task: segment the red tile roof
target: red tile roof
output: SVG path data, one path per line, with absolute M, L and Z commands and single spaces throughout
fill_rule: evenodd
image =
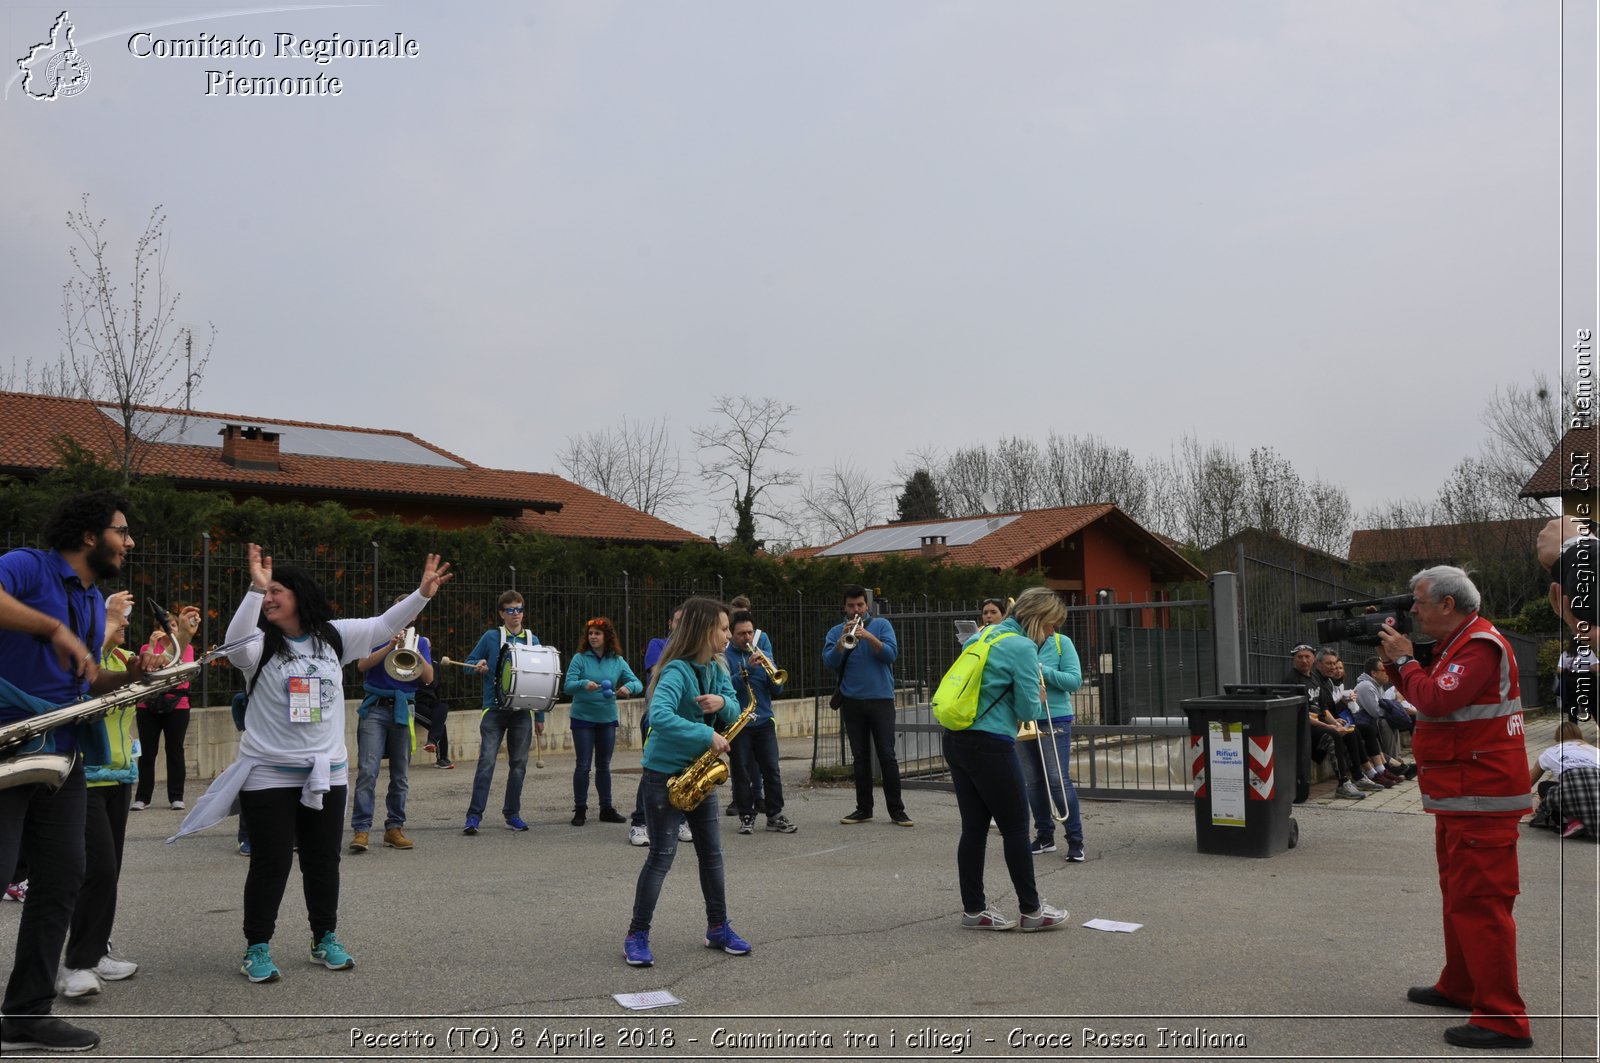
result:
M 1143 544 L 1154 576 L 1159 580 L 1174 582 L 1206 579 L 1206 574 L 1181 556 L 1159 536 L 1147 530 L 1110 503 L 1000 513 L 989 516 L 1017 518 L 969 544 L 948 547 L 942 558 L 950 563 L 1001 570 L 1016 568 L 1101 519 L 1113 527 L 1121 536 Z M 916 555 L 920 549 L 912 547 L 905 550 L 841 555 L 862 563 L 890 556 Z M 950 523 L 946 520 L 877 525 L 862 532 L 883 528 L 905 529 L 914 533 L 917 528 Z M 797 557 L 815 556 L 830 546 L 793 551 Z
M 1571 428 L 1533 474 L 1521 490 L 1519 497 L 1541 498 L 1575 494 L 1588 494 L 1593 498 L 1595 485 L 1600 468 L 1600 423 L 1586 428 Z M 1581 475 L 1574 477 L 1574 455 L 1582 455 L 1584 464 Z
M 459 468 L 281 452 L 275 471 L 224 463 L 221 447 L 160 443 L 146 444 L 139 472 L 169 477 L 182 486 L 275 496 L 313 494 L 348 500 L 381 509 L 381 501 L 448 504 L 459 509 L 482 509 L 484 522 L 494 515 L 509 518 L 514 531 L 538 531 L 559 536 L 667 543 L 702 540 L 700 536 L 550 474 L 484 468 L 406 432 L 194 410 L 190 416 L 273 430 L 300 427 L 403 440 L 456 464 Z M 64 435 L 103 460 L 113 460 L 112 433 L 120 429 L 93 401 L 0 391 L 0 470 L 34 474 L 60 464 L 51 440 Z M 183 414 L 179 411 L 143 406 L 143 411 L 159 414 Z

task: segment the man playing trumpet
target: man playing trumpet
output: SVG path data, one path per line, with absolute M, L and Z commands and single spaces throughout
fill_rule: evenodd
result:
M 772 705 L 773 696 L 786 677 L 756 645 L 756 629 L 753 615 L 748 611 L 738 611 L 732 617 L 732 639 L 726 655 L 738 704 L 745 705 L 754 697 L 757 714 L 732 741 L 731 752 L 734 803 L 738 809 L 740 834 L 753 834 L 756 815 L 755 788 L 751 781 L 759 775 L 765 792 L 766 831 L 792 834 L 798 829 L 784 813 L 784 798 L 779 766 L 779 751 Z
M 883 617 L 869 617 L 867 593 L 863 586 L 853 585 L 844 588 L 845 620 L 828 631 L 822 656 L 824 666 L 839 676 L 838 705 L 851 749 L 858 806 L 840 822 L 848 825 L 868 822 L 873 816 L 871 751 L 875 747 L 882 772 L 884 797 L 891 820 L 900 827 L 914 825 L 904 808 L 895 749 L 893 663 L 898 655 L 897 640 L 891 623 Z
M 418 690 L 434 681 L 430 641 L 416 634 L 414 615 L 405 629 L 377 646 L 356 664 L 363 674 L 364 698 L 358 710 L 358 777 L 353 797 L 351 853 L 368 852 L 370 830 L 374 816 L 376 783 L 381 760 L 388 757 L 389 772 L 383 845 L 401 850 L 413 849 L 414 843 L 403 832 L 409 783 L 409 762 L 415 746 L 415 717 L 412 706 Z M 410 595 L 396 597 L 397 604 Z

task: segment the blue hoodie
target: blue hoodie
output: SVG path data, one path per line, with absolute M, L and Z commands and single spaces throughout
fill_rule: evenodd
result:
M 565 678 L 564 690 L 573 697 L 568 713 L 571 721 L 582 721 L 602 725 L 618 723 L 617 696 L 607 697 L 602 690 L 587 690 L 587 683 L 609 680 L 615 694 L 632 696 L 643 692 L 643 685 L 620 655 L 613 653 L 601 657 L 590 647 L 571 659 Z
M 1081 688 L 1082 676 L 1080 660 L 1072 640 L 1057 633 L 1046 639 L 1038 649 L 1039 662 L 1043 669 L 1049 712 L 1053 721 L 1069 722 L 1075 717 L 1071 694 Z
M 772 705 L 773 696 L 778 690 L 765 670 L 752 662 L 750 652 L 737 649 L 731 642 L 725 655 L 737 701 L 741 711 L 748 702 L 753 687 L 757 710 L 747 729 L 771 723 L 774 717 Z M 741 677 L 741 671 L 748 674 L 748 685 Z
M 708 722 L 712 717 L 702 713 L 694 698 L 703 693 L 722 695 L 725 704 L 714 718 L 729 726 L 741 714 L 728 672 L 720 657 L 702 666 L 682 659 L 673 660 L 662 668 L 650 700 L 649 715 L 651 730 L 643 752 L 643 768 L 669 774 L 681 771 L 710 748 L 713 729 Z
M 856 649 L 847 652 L 836 646 L 843 633 L 844 623 L 837 624 L 827 632 L 822 658 L 824 666 L 840 676 L 839 690 L 844 696 L 857 700 L 885 700 L 894 698 L 894 681 L 892 667 L 898 652 L 897 640 L 892 625 L 884 617 L 872 617 L 865 628 L 883 643 L 882 650 L 875 650 L 865 641 L 858 642 Z

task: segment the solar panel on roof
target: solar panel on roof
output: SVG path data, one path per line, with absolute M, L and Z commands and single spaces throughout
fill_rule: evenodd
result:
M 283 425 L 256 419 L 228 421 L 211 417 L 170 414 L 162 418 L 153 418 L 143 435 L 165 443 L 212 448 L 217 448 L 224 426 L 231 423 L 263 428 L 280 434 L 279 447 L 281 453 L 464 469 L 462 464 L 402 436 L 338 429 Z M 114 419 L 120 419 L 120 412 L 114 407 L 100 407 L 101 412 Z
M 896 525 L 865 530 L 819 552 L 818 556 L 846 556 L 856 554 L 903 551 L 918 548 L 926 536 L 943 536 L 947 546 L 969 545 L 1018 519 L 1015 514 L 906 525 Z

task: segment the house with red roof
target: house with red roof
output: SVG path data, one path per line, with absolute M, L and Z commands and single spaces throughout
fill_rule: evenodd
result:
M 165 476 L 184 489 L 225 491 L 238 500 L 258 498 L 274 502 L 337 503 L 410 522 L 426 519 L 445 530 L 482 526 L 499 517 L 510 531 L 657 545 L 703 541 L 703 537 L 552 474 L 486 468 L 407 432 L 239 414 L 140 407 L 136 418 L 139 474 Z M 115 406 L 96 401 L 0 391 L 0 472 L 28 480 L 61 464 L 56 440 L 66 437 L 104 462 L 116 464 L 124 425 Z
M 1205 580 L 1206 574 L 1180 554 L 1169 541 L 1143 527 L 1112 504 L 1095 504 L 873 526 L 828 546 L 795 551 L 796 556 L 843 557 L 865 562 L 894 554 L 917 555 L 949 563 L 1040 575 L 1071 604 L 1094 604 L 1104 599 L 1099 592 L 1111 591 L 1110 601 L 1129 603 L 1161 600 L 1168 584 Z

